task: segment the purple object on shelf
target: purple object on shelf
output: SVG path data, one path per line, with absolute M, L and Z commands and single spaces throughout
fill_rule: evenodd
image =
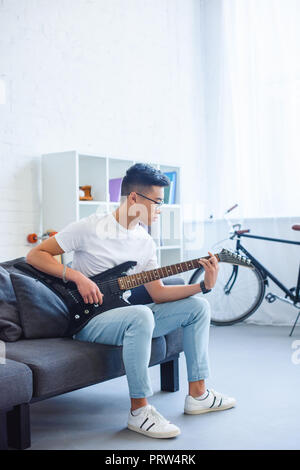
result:
M 109 189 L 110 201 L 113 202 L 118 202 L 120 201 L 121 189 L 122 178 L 113 178 L 109 180 Z

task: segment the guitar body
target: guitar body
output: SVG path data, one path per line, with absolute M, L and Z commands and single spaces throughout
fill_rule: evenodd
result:
M 59 278 L 45 273 L 35 268 L 26 262 L 17 262 L 14 266 L 26 274 L 38 280 L 44 284 L 60 297 L 67 307 L 70 315 L 69 327 L 66 336 L 72 336 L 83 328 L 93 317 L 113 308 L 128 306 L 130 303 L 123 299 L 124 290 L 120 290 L 117 279 L 123 276 L 127 276 L 127 271 L 132 267 L 136 265 L 136 261 L 128 261 L 89 278 L 91 280 L 97 284 L 100 290 L 104 294 L 102 304 L 95 304 L 85 303 L 74 282 L 70 281 L 65 283 Z

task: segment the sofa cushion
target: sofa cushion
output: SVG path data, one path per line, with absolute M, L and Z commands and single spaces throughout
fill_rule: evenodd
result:
M 0 263 L 0 266 L 10 273 L 11 272 L 16 272 L 21 273 L 21 271 L 13 265 L 15 264 L 15 263 L 23 261 L 23 262 L 27 260 L 26 259 L 25 257 L 20 257 L 14 259 L 5 261 Z
M 0 410 L 4 410 L 19 404 L 28 403 L 32 397 L 32 373 L 30 368 L 25 364 L 8 359 L 6 359 L 5 363 L 0 365 Z
M 68 310 L 64 302 L 50 289 L 38 280 L 32 277 L 12 272 L 10 276 L 14 291 L 16 296 L 19 313 L 24 336 L 26 339 L 43 338 L 60 337 L 64 336 L 69 324 L 69 315 Z
M 22 331 L 15 293 L 11 282 L 9 272 L 0 265 L 0 340 L 7 341 L 15 341 L 19 339 L 22 335 Z
M 169 357 L 173 355 L 183 351 L 183 328 L 181 327 L 172 331 L 166 335 L 165 334 L 166 344 L 166 356 Z
M 59 394 L 124 375 L 125 371 L 122 356 L 122 346 L 107 345 L 81 341 L 68 338 L 48 338 L 27 340 L 22 339 L 14 343 L 7 344 L 6 351 L 7 358 L 22 362 L 30 367 L 33 373 L 33 397 L 38 398 Z M 150 365 L 153 365 L 165 359 L 166 349 L 165 337 L 152 339 L 152 347 Z

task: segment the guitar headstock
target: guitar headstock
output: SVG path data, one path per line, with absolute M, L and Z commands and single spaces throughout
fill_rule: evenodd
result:
M 227 249 L 223 248 L 219 254 L 218 253 L 219 260 L 220 262 L 229 263 L 235 265 L 237 265 L 247 267 L 253 269 L 255 268 L 250 259 L 237 253 L 231 251 Z

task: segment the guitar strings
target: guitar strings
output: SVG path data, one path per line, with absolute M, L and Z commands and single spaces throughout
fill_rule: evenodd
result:
M 92 281 L 98 286 L 100 286 L 106 284 L 117 282 L 117 278 L 114 279 L 111 279 L 106 281 L 100 282 L 102 281 L 98 282 Z M 78 292 L 78 289 L 73 289 L 75 290 L 68 290 L 69 294 L 70 293 Z M 151 281 L 152 280 L 148 281 L 145 283 L 149 282 L 152 282 L 153 280 Z M 161 279 L 159 278 L 155 279 L 154 280 L 156 280 Z M 130 288 L 126 289 L 129 290 L 130 290 Z M 142 284 L 144 284 L 143 282 Z M 124 290 L 125 292 L 125 289 Z
M 111 279 L 106 281 L 100 282 L 102 281 L 98 282 L 92 281 L 98 286 L 115 282 L 117 282 L 118 277 L 114 279 Z M 68 290 L 69 294 L 70 293 L 78 292 L 78 289 L 74 289 L 76 290 Z M 146 283 L 151 282 L 154 280 L 157 280 L 162 278 L 160 277 L 155 279 L 146 282 Z M 178 272 L 174 274 L 171 275 L 179 274 L 178 273 Z M 162 269 L 163 267 L 159 268 L 156 269 Z M 183 272 L 184 271 L 180 271 L 179 273 Z M 191 268 L 194 269 L 198 269 L 196 268 Z M 129 290 L 130 290 L 130 288 L 126 289 Z M 137 273 L 135 274 L 139 274 L 141 273 Z M 127 275 L 130 276 L 130 275 L 131 274 Z M 167 276 L 162 276 L 165 277 Z M 194 261 L 193 259 L 192 261 Z M 143 282 L 142 284 L 144 284 Z M 125 292 L 125 289 L 124 290 Z
M 116 282 L 118 278 L 114 278 L 116 279 L 111 279 L 106 281 L 100 282 L 102 281 L 98 282 L 92 281 L 96 283 L 95 284 L 99 285 L 99 286 L 104 284 Z M 161 277 L 154 279 L 146 282 L 146 283 L 151 282 L 155 280 L 161 279 Z M 77 292 L 78 290 L 79 289 L 75 290 L 67 290 L 71 293 Z M 175 275 L 183 272 L 185 271 L 176 271 L 178 272 L 170 275 Z M 159 268 L 156 269 L 162 269 L 163 267 Z M 194 269 L 198 269 L 196 268 L 191 268 Z M 142 274 L 140 273 L 135 273 L 138 274 Z M 126 289 L 129 290 L 130 290 L 130 288 Z M 166 277 L 165 275 L 162 277 Z M 130 276 L 130 275 L 131 274 L 127 275 Z M 194 261 L 193 259 L 192 261 Z M 173 266 L 172 264 L 171 266 Z M 134 275 L 133 273 L 132 275 Z M 144 284 L 143 282 L 142 284 Z
M 114 279 L 111 279 L 106 281 L 100 282 L 102 281 L 98 282 L 92 281 L 98 286 L 115 282 L 117 282 L 118 277 Z M 78 292 L 78 289 L 73 289 L 75 290 L 68 290 L 69 294 L 70 293 Z M 155 279 L 146 282 L 146 283 L 151 282 L 154 280 L 157 280 L 162 278 L 160 277 Z M 171 274 L 173 275 L 178 274 L 184 271 L 180 271 L 179 273 Z M 163 269 L 161 268 L 156 268 L 159 269 Z M 198 269 L 196 268 L 191 268 L 194 269 Z M 130 288 L 126 289 L 129 290 L 130 290 Z M 141 273 L 136 273 L 139 274 Z M 163 277 L 165 277 L 164 275 Z M 144 284 L 143 282 L 142 284 Z M 130 277 L 130 274 L 129 275 Z M 124 290 L 125 292 L 125 289 Z
M 117 282 L 117 278 L 113 279 L 112 279 L 105 281 L 99 283 L 99 282 L 92 281 L 98 286 L 100 286 L 105 284 L 109 284 L 115 282 Z M 193 259 L 193 260 L 186 262 L 190 262 L 190 263 L 197 260 L 197 259 L 201 259 L 203 258 L 208 259 L 209 257 L 210 256 L 205 256 L 205 257 Z M 68 290 L 69 293 L 73 293 L 78 292 L 78 289 L 73 289 L 75 290 Z M 162 269 L 167 267 L 169 266 L 164 266 L 156 269 Z M 154 280 L 161 279 L 161 277 L 155 279 Z M 178 270 L 177 273 L 173 274 L 170 275 L 173 275 L 178 274 Z M 153 280 L 152 280 L 145 282 L 152 282 Z M 194 269 L 198 269 L 196 268 L 191 268 Z M 130 290 L 130 288 L 126 289 L 129 290 Z M 143 281 L 142 286 L 144 283 Z M 182 263 L 177 263 L 180 264 Z M 173 266 L 175 265 L 170 265 Z M 182 272 L 181 270 L 180 272 Z M 137 274 L 139 274 L 138 272 Z M 164 275 L 163 277 L 165 277 Z M 129 275 L 130 277 L 130 274 Z M 124 290 L 125 292 L 125 289 Z
M 100 282 L 95 282 L 96 285 L 101 287 L 101 285 L 111 283 L 116 282 L 117 278 L 113 279 L 106 281 L 102 282 L 98 283 Z M 73 293 L 76 292 L 80 294 L 78 290 L 78 289 L 76 290 L 68 290 L 69 293 Z M 127 290 L 131 290 L 129 287 Z M 260 282 L 263 283 L 262 279 Z M 83 300 L 83 299 L 84 298 L 80 299 Z M 150 280 L 149 282 L 151 282 Z
M 110 279 L 106 281 L 101 282 L 101 281 L 96 282 L 94 281 L 96 285 L 101 287 L 101 285 L 108 284 L 116 283 L 118 278 L 113 278 L 115 279 Z M 68 290 L 69 293 L 72 293 L 79 292 L 78 289 L 73 289 L 75 290 Z M 131 290 L 129 287 L 128 289 L 124 289 L 124 291 L 127 290 Z M 161 279 L 161 277 L 160 277 L 156 279 L 153 279 L 156 280 Z M 148 281 L 146 283 L 154 281 L 152 280 Z M 198 269 L 196 268 L 191 268 L 194 269 Z M 157 269 L 161 269 L 163 268 L 159 268 Z M 183 272 L 182 270 L 180 273 Z M 178 271 L 177 273 L 174 274 L 178 274 Z M 127 275 L 130 276 L 130 275 L 131 274 Z M 139 274 L 141 273 L 136 273 Z M 144 284 L 143 282 L 142 285 Z M 173 273 L 172 275 L 174 275 Z M 164 275 L 163 277 L 165 277 Z
M 102 281 L 98 282 L 92 281 L 98 286 L 100 286 L 106 284 L 111 284 L 116 283 L 118 278 L 114 278 L 116 279 L 110 279 L 106 281 L 100 282 Z M 74 293 L 79 292 L 78 289 L 74 289 L 72 290 L 68 290 L 69 293 Z M 206 257 L 198 258 L 194 259 L 196 260 L 191 260 L 190 262 L 200 259 L 204 258 L 206 259 L 210 258 L 207 256 Z M 156 269 L 163 269 L 163 267 L 159 268 Z M 145 282 L 152 282 L 152 280 Z M 194 269 L 198 269 L 196 268 L 191 268 Z M 157 278 L 160 279 L 161 279 L 161 277 Z M 126 289 L 129 290 L 130 290 L 130 288 Z M 174 274 L 178 274 L 178 271 L 177 273 Z M 130 276 L 130 273 L 129 275 L 126 276 Z M 180 264 L 182 263 L 177 263 Z M 156 280 L 158 279 L 153 279 Z M 144 284 L 143 282 L 142 285 Z M 125 288 L 124 291 L 126 290 Z M 183 272 L 182 270 L 181 272 Z M 139 274 L 138 272 L 137 274 Z

